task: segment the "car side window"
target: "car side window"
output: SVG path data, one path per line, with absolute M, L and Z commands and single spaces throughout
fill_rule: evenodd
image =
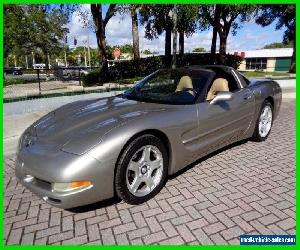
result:
M 165 73 L 167 74 L 159 74 L 154 77 L 147 82 L 143 85 L 143 91 L 145 92 L 149 91 L 148 90 L 152 92 L 157 92 L 155 91 L 156 89 L 158 93 L 167 93 L 171 91 L 175 90 L 175 79 L 172 78 L 170 73 Z

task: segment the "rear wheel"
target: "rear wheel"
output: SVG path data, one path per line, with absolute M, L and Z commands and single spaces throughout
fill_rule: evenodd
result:
M 167 173 L 168 165 L 168 155 L 164 145 L 157 137 L 150 135 L 144 135 L 136 139 L 128 145 L 124 152 L 123 152 L 116 169 L 115 182 L 115 187 L 117 194 L 121 199 L 130 204 L 139 204 L 148 200 L 158 193 L 164 185 Z
M 265 99 L 261 108 L 258 120 L 257 121 L 255 130 L 252 138 L 253 138 L 254 141 L 258 141 L 258 142 L 266 140 L 270 133 L 273 121 L 273 108 L 271 104 L 266 100 Z

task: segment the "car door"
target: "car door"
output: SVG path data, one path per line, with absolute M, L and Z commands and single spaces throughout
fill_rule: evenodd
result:
M 198 152 L 200 154 L 206 154 L 225 146 L 242 139 L 244 135 L 249 127 L 254 115 L 254 96 L 250 90 L 246 88 L 240 88 L 233 93 L 233 97 L 231 100 L 223 101 L 219 101 L 215 104 L 211 104 L 207 101 L 198 104 L 198 134 L 197 138 Z

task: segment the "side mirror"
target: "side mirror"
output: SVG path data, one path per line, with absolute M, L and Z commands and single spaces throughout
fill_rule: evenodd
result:
M 222 92 L 218 92 L 216 96 L 210 101 L 210 104 L 213 104 L 211 105 L 215 104 L 220 101 L 227 101 L 232 99 L 233 98 L 233 94 L 231 92 L 227 91 L 220 91 Z

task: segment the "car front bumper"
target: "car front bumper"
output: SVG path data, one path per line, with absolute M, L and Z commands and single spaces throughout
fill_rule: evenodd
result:
M 101 162 L 88 155 L 79 156 L 63 152 L 56 152 L 56 157 L 52 156 L 54 152 L 48 151 L 50 154 L 43 154 L 42 150 L 27 150 L 27 149 L 17 153 L 15 169 L 15 174 L 19 182 L 35 194 L 51 205 L 65 209 L 82 206 L 93 203 L 113 197 L 114 193 L 113 183 L 114 167 L 109 163 Z M 51 184 L 55 182 L 64 182 L 66 183 L 80 180 L 88 180 L 92 182 L 92 185 L 86 188 L 63 193 L 59 193 L 52 190 Z

